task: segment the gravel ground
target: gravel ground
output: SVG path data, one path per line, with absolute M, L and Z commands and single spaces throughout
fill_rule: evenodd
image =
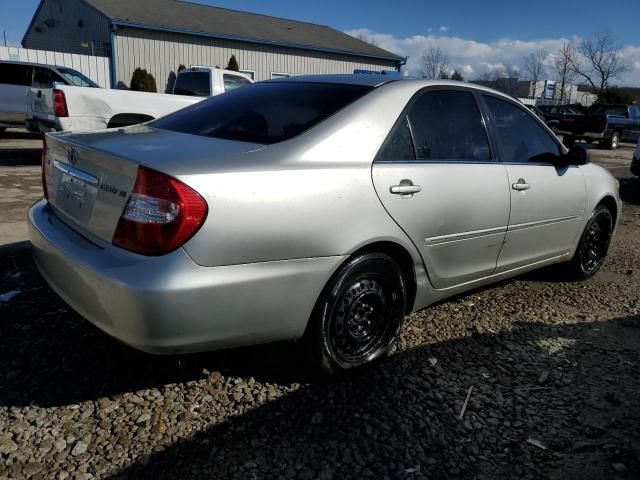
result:
M 604 271 L 585 283 L 564 283 L 549 270 L 532 274 L 442 303 L 408 317 L 399 346 L 390 358 L 356 378 L 328 384 L 309 376 L 297 360 L 296 346 L 276 345 L 194 356 L 155 357 L 133 351 L 108 338 L 68 309 L 39 276 L 27 252 L 0 254 L 0 294 L 16 289 L 22 292 L 0 306 L 0 478 L 65 479 L 291 478 L 310 479 L 378 478 L 471 479 L 554 479 L 571 480 L 640 478 L 640 240 L 640 182 L 626 178 L 620 187 L 627 204 Z M 459 418 L 466 396 L 470 395 L 463 418 Z

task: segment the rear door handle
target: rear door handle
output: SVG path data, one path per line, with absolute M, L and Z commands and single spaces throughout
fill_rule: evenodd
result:
M 520 178 L 522 179 L 518 179 L 517 183 L 513 183 L 511 188 L 517 191 L 523 191 L 527 190 L 531 188 L 531 184 L 526 183 L 525 179 Z
M 413 194 L 421 192 L 421 187 L 418 185 L 414 185 L 412 181 L 407 179 L 403 179 L 399 185 L 395 185 L 390 187 L 390 193 L 405 196 L 405 195 L 410 198 Z

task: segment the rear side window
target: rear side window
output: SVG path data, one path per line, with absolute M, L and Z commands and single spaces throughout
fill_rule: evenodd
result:
M 177 77 L 174 87 L 174 94 L 181 95 L 207 97 L 211 96 L 210 81 L 210 72 L 181 72 Z
M 90 79 L 81 73 L 73 69 L 67 68 L 58 68 L 58 71 L 69 81 L 71 85 L 85 87 L 97 88 L 99 86 Z
M 406 114 L 388 138 L 377 156 L 376 161 L 388 162 L 391 161 L 412 161 L 416 159 L 411 132 Z
M 26 65 L 4 64 L 0 63 L 0 83 L 4 84 L 20 86 L 31 86 L 32 67 Z
M 416 153 L 418 160 L 491 160 L 491 155 L 487 135 L 480 111 L 472 93 L 465 91 L 452 90 L 450 91 L 431 91 L 424 94 L 411 105 L 408 112 L 408 118 L 413 136 Z
M 496 128 L 496 137 L 500 150 L 501 161 L 508 163 L 553 162 L 560 154 L 560 150 L 558 145 L 548 133 L 523 109 L 509 102 L 485 94 L 484 98 L 490 112 Z
M 293 82 L 266 82 L 256 84 L 249 88 L 243 88 L 213 97 L 151 123 L 151 127 L 196 135 L 263 144 L 271 144 L 287 140 L 309 129 L 372 90 L 370 86 Z
M 245 77 L 237 75 L 227 74 L 223 74 L 224 88 L 225 92 L 233 90 L 243 86 L 250 85 L 252 82 Z

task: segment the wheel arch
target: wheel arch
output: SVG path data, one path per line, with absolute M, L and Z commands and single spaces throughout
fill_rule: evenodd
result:
M 154 119 L 154 117 L 145 114 L 131 113 L 120 113 L 113 116 L 109 121 L 106 128 L 116 128 L 128 126 L 146 122 Z
M 600 207 L 598 206 L 603 206 L 607 207 L 610 211 L 612 213 L 614 229 L 617 224 L 618 216 L 618 205 L 614 197 L 610 195 L 606 195 L 597 203 L 595 208 Z
M 401 269 L 405 280 L 407 284 L 407 297 L 406 314 L 412 313 L 415 302 L 417 293 L 417 278 L 414 263 L 414 259 L 406 248 L 400 244 L 392 241 L 384 240 L 386 241 L 377 241 L 363 246 L 352 252 L 344 263 L 348 262 L 352 258 L 360 254 L 374 252 L 383 253 L 388 255 L 397 262 Z

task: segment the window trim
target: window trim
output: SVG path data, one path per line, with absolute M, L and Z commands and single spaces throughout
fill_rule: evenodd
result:
M 510 162 L 504 161 L 501 157 L 502 152 L 500 150 L 497 137 L 497 127 L 493 118 L 490 110 L 484 99 L 485 95 L 511 104 L 525 113 L 542 127 L 543 132 L 547 134 L 559 149 L 561 155 L 566 154 L 567 150 L 546 124 L 521 103 L 510 98 L 489 91 L 477 90 L 479 100 L 481 103 L 481 108 L 484 109 L 488 124 L 488 128 L 494 141 L 497 161 L 505 165 L 510 165 L 557 166 L 552 162 Z
M 377 152 L 372 163 L 385 164 L 482 164 L 490 164 L 492 165 L 500 163 L 499 157 L 497 154 L 497 144 L 495 143 L 488 125 L 488 119 L 478 96 L 479 90 L 465 85 L 434 85 L 421 88 L 412 95 L 387 135 Z M 407 115 L 409 110 L 417 101 L 422 95 L 435 91 L 464 91 L 472 94 L 479 112 L 484 128 L 489 148 L 490 158 L 482 160 L 468 159 L 418 159 L 416 144 L 411 122 Z M 415 156 L 414 160 L 380 160 L 379 158 L 382 152 L 401 124 L 406 116 L 410 132 Z

